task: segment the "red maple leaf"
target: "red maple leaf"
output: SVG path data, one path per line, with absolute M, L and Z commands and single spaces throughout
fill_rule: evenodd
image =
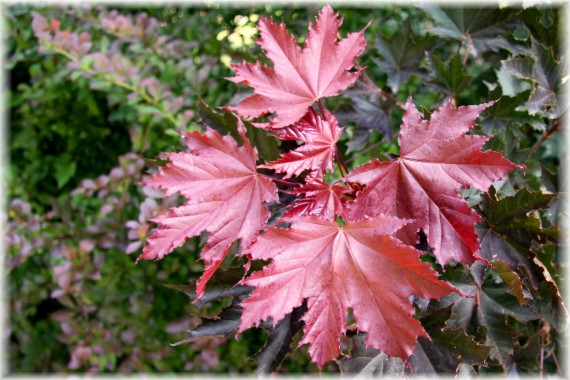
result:
M 271 317 L 275 324 L 294 308 L 299 306 L 307 299 L 308 310 L 303 318 L 305 322 L 304 337 L 300 344 L 310 343 L 309 352 L 313 360 L 322 368 L 325 363 L 336 358 L 340 351 L 340 334 L 345 332 L 348 308 L 352 309 L 358 330 L 367 332 L 367 345 L 378 349 L 391 356 L 397 356 L 405 359 L 410 355 L 419 336 L 427 336 L 419 321 L 413 318 L 414 308 L 408 297 L 414 295 L 429 298 L 439 298 L 455 290 L 452 286 L 437 279 L 437 274 L 429 264 L 419 262 L 420 252 L 389 235 L 408 222 L 394 217 L 380 216 L 340 226 L 335 221 L 327 221 L 314 216 L 284 219 L 292 224 L 291 229 L 268 228 L 251 247 L 249 252 L 254 259 L 273 259 L 272 263 L 249 277 L 243 283 L 257 287 L 243 303 L 240 332 Z
M 494 181 L 501 178 L 516 166 L 497 152 L 491 151 L 482 152 L 481 148 L 491 137 L 464 134 L 474 126 L 474 121 L 481 111 L 493 103 L 453 108 L 448 102 L 434 112 L 429 121 L 423 120 L 410 97 L 407 102 L 399 137 L 400 157 L 388 162 L 373 161 L 356 168 L 344 180 L 367 185 L 354 201 L 346 205 L 345 210 L 348 219 L 359 219 L 365 216 L 372 217 L 379 214 L 391 215 L 416 221 L 403 227 L 396 236 L 407 244 L 414 245 L 419 242 L 418 230 L 423 230 L 439 262 L 443 265 L 452 259 L 469 264 L 475 260 L 474 254 L 479 249 L 479 241 L 473 226 L 482 219 L 470 208 L 457 190 L 472 186 L 485 192 Z
M 331 185 L 322 181 L 318 180 L 303 185 L 293 190 L 285 191 L 291 194 L 301 194 L 304 196 L 294 202 L 289 210 L 284 216 L 286 218 L 295 216 L 310 215 L 318 216 L 326 220 L 335 220 L 336 216 L 342 216 L 343 212 L 341 195 L 350 191 L 347 187 L 336 184 Z
M 362 31 L 350 34 L 344 39 L 337 41 L 338 28 L 343 23 L 328 4 L 319 13 L 316 23 L 309 27 L 309 32 L 303 50 L 299 47 L 293 36 L 288 34 L 284 24 L 276 25 L 270 19 L 261 18 L 258 25 L 262 38 L 257 42 L 265 51 L 267 56 L 273 63 L 273 68 L 257 63 L 244 63 L 231 65 L 237 75 L 228 80 L 246 83 L 254 89 L 255 95 L 248 97 L 234 107 L 228 107 L 243 117 L 254 118 L 269 113 L 276 114 L 268 127 L 275 128 L 282 128 L 297 122 L 313 103 L 324 97 L 334 96 L 353 83 L 359 75 L 360 71 L 348 72 L 353 67 L 355 57 L 362 53 L 366 45 Z
M 146 185 L 166 190 L 166 197 L 178 192 L 189 200 L 183 206 L 176 208 L 152 220 L 161 226 L 155 230 L 154 235 L 147 239 L 148 243 L 139 259 L 151 260 L 160 259 L 177 247 L 181 246 L 187 238 L 200 235 L 204 231 L 209 232 L 208 242 L 202 250 L 200 257 L 205 261 L 206 271 L 198 285 L 198 297 L 202 294 L 205 284 L 222 261 L 235 240 L 240 239 L 245 247 L 253 242 L 269 217 L 269 211 L 263 202 L 277 201 L 277 188 L 271 180 L 258 174 L 256 170 L 257 151 L 251 147 L 245 133 L 245 126 L 238 120 L 238 129 L 245 143 L 241 147 L 229 136 L 222 136 L 214 130 L 208 129 L 204 135 L 197 132 L 181 132 L 190 151 L 166 154 L 171 162 L 146 182 Z
M 315 110 L 310 109 L 304 117 L 292 126 L 281 129 L 277 131 L 277 136 L 283 140 L 297 140 L 305 143 L 304 145 L 292 151 L 285 154 L 278 160 L 262 166 L 263 167 L 286 173 L 284 178 L 288 178 L 294 175 L 300 175 L 304 170 L 309 170 L 308 178 L 323 178 L 327 169 L 332 171 L 334 168 L 333 163 L 336 150 L 336 144 L 342 132 L 342 128 L 338 127 L 338 122 L 328 110 L 324 110 L 324 118 L 319 115 Z

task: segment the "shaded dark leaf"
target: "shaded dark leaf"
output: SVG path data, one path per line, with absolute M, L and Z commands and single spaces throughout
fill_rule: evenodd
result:
M 390 358 L 385 354 L 375 349 L 366 347 L 365 342 L 366 334 L 358 334 L 352 338 L 352 350 L 349 358 L 341 360 L 339 364 L 342 374 L 346 375 L 368 377 L 382 377 L 386 376 L 395 377 L 402 377 L 404 372 L 404 362 L 399 358 Z
M 558 47 L 559 45 L 560 28 L 559 21 L 559 13 L 556 8 L 540 7 L 529 7 L 519 13 L 518 17 L 525 25 L 534 39 L 547 46 L 554 47 Z
M 403 23 L 400 29 L 390 39 L 386 39 L 379 35 L 376 41 L 375 46 L 382 58 L 373 59 L 374 63 L 377 65 L 381 72 L 387 75 L 387 83 L 394 93 L 397 93 L 400 85 L 408 80 L 411 75 L 420 75 L 419 69 L 419 65 L 424 57 L 425 52 L 431 50 L 435 38 L 427 36 L 413 42 L 411 30 L 411 21 L 408 17 Z
M 533 211 L 546 208 L 552 200 L 556 198 L 558 194 L 545 194 L 537 192 L 531 192 L 524 188 L 512 196 L 497 200 L 493 194 L 484 196 L 480 207 L 486 211 L 487 221 L 477 225 L 476 230 L 480 239 L 481 245 L 479 256 L 489 261 L 500 260 L 509 266 L 511 270 L 517 271 L 520 265 L 524 266 L 528 271 L 535 285 L 541 280 L 532 262 L 534 256 L 528 248 L 533 240 L 542 241 L 557 240 L 557 226 L 550 229 L 541 228 L 541 220 L 529 215 Z
M 532 48 L 527 55 L 518 56 L 502 61 L 507 70 L 518 78 L 533 84 L 533 88 L 525 106 L 531 115 L 539 113 L 552 119 L 560 117 L 566 109 L 567 105 L 567 100 L 565 94 L 565 85 L 562 84 L 562 78 L 566 76 L 564 62 L 557 61 L 552 48 L 548 48 L 539 43 L 534 39 L 532 39 Z
M 481 127 L 486 134 L 498 134 L 505 142 L 508 138 L 507 131 L 513 127 L 518 127 L 526 123 L 532 126 L 533 130 L 542 131 L 546 128 L 542 119 L 536 116 L 531 116 L 527 111 L 517 111 L 517 109 L 529 96 L 529 92 L 523 92 L 514 97 L 506 96 L 500 97 L 495 104 L 483 111 L 481 121 Z
M 216 110 L 212 108 L 202 100 L 199 101 L 199 113 L 205 124 L 222 134 L 229 134 L 241 145 L 243 141 L 237 130 L 237 118 L 230 112 L 226 110 Z M 246 134 L 252 146 L 256 147 L 260 157 L 266 162 L 274 161 L 279 156 L 278 149 L 279 144 L 277 139 L 264 130 L 255 127 L 246 120 L 242 120 L 247 130 Z
M 279 366 L 285 357 L 291 350 L 291 344 L 296 333 L 300 331 L 304 325 L 304 321 L 301 318 L 307 309 L 305 303 L 300 307 L 296 308 L 289 314 L 280 321 L 278 323 L 268 336 L 266 344 L 254 357 L 257 364 L 256 374 L 263 376 L 273 373 Z
M 439 310 L 422 319 L 422 323 L 432 340 L 420 337 L 414 349 L 414 353 L 408 361 L 411 365 L 411 372 L 415 374 L 435 374 L 439 373 L 446 374 L 456 373 L 459 364 L 464 363 L 475 365 L 486 365 L 486 360 L 492 347 L 478 344 L 472 337 L 467 336 L 462 329 L 447 329 L 444 322 L 448 320 L 451 314 L 451 308 Z
M 531 192 L 524 188 L 518 192 L 513 196 L 504 198 L 498 201 L 495 201 L 491 198 L 489 198 L 489 211 L 487 214 L 487 222 L 493 226 L 499 227 L 508 220 L 517 217 L 525 217 L 532 211 L 546 208 L 554 198 L 558 198 L 558 194 L 546 194 L 538 192 Z
M 479 314 L 479 322 L 487 327 L 487 335 L 486 344 L 497 346 L 492 350 L 491 357 L 497 358 L 504 368 L 508 368 L 512 360 L 513 348 L 514 329 L 506 323 L 506 317 L 507 315 L 523 323 L 539 318 L 531 308 L 521 306 L 516 298 L 510 294 L 507 290 L 508 289 L 503 282 L 497 282 L 491 271 L 489 271 L 479 294 L 480 305 Z
M 246 298 L 247 298 L 253 289 L 254 288 L 244 286 L 242 287 L 231 288 L 233 289 L 237 289 L 238 294 L 235 294 L 232 300 L 232 304 L 226 308 L 215 318 L 203 318 L 201 324 L 189 331 L 188 338 L 176 343 L 172 344 L 173 346 L 188 343 L 202 339 L 209 339 L 215 337 L 227 337 L 236 332 L 239 326 L 242 313 L 242 307 L 238 305 Z M 217 293 L 222 297 L 230 294 L 220 295 L 224 292 Z M 206 291 L 203 295 L 206 296 Z
M 483 8 L 463 6 L 458 6 L 451 8 L 446 8 L 433 4 L 422 7 L 432 16 L 435 22 L 435 26 L 428 31 L 441 37 L 446 37 L 454 39 L 466 44 L 472 44 L 474 53 L 489 51 L 497 51 L 501 48 L 509 48 L 513 49 L 506 36 L 521 23 L 512 18 L 518 11 L 513 8 L 500 9 L 492 8 Z
M 426 54 L 429 72 L 429 79 L 428 83 L 436 90 L 442 91 L 447 95 L 455 97 L 468 88 L 472 80 L 472 78 L 466 71 L 460 56 L 456 55 L 448 62 L 443 61 L 440 57 L 434 54 Z
M 188 338 L 176 343 L 172 344 L 173 346 L 193 342 L 202 339 L 207 339 L 217 337 L 227 337 L 234 333 L 239 327 L 242 310 L 241 306 L 233 305 L 222 311 L 218 318 L 214 319 L 204 319 L 200 325 L 189 331 Z
M 344 96 L 351 100 L 351 109 L 347 111 L 341 111 L 336 114 L 338 121 L 344 124 L 349 123 L 354 123 L 351 139 L 347 143 L 347 153 L 358 150 L 362 148 L 369 143 L 370 137 L 373 131 L 378 131 L 382 133 L 384 139 L 390 140 L 393 136 L 389 119 L 390 111 L 394 105 L 393 100 L 381 98 L 381 91 L 364 72 L 351 89 L 345 92 Z
M 253 287 L 243 286 L 237 286 L 229 288 L 220 288 L 211 286 L 204 293 L 194 304 L 198 307 L 200 307 L 205 304 L 222 298 L 231 296 L 234 297 L 243 297 L 249 295 L 253 291 Z
M 441 277 L 450 282 L 472 298 L 463 298 L 456 296 L 451 315 L 446 324 L 450 329 L 461 328 L 466 330 L 467 334 L 482 337 L 486 345 L 494 346 L 491 352 L 491 357 L 498 360 L 504 368 L 509 368 L 512 362 L 513 346 L 513 340 L 516 332 L 513 326 L 507 323 L 507 315 L 522 324 L 539 317 L 531 306 L 521 306 L 517 298 L 510 294 L 509 289 L 494 270 L 488 268 L 484 275 L 484 280 L 479 286 L 474 278 L 480 275 L 466 270 L 446 273 Z M 480 331 L 473 326 L 483 326 L 485 331 Z

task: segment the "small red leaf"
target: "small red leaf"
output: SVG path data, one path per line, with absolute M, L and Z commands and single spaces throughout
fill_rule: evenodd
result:
M 282 128 L 290 125 L 302 118 L 313 103 L 322 98 L 336 95 L 349 86 L 358 78 L 360 71 L 352 72 L 348 71 L 353 67 L 355 57 L 362 53 L 366 45 L 362 32 L 349 34 L 346 38 L 337 41 L 338 29 L 342 22 L 328 4 L 319 13 L 316 23 L 310 26 L 308 35 L 303 50 L 298 46 L 294 38 L 288 34 L 283 24 L 277 25 L 268 19 L 261 18 L 258 26 L 262 38 L 257 42 L 265 51 L 267 56 L 273 63 L 273 68 L 258 64 L 244 63 L 233 65 L 236 76 L 228 79 L 232 81 L 245 83 L 254 88 L 255 95 L 247 98 L 234 107 L 228 107 L 244 117 L 253 118 L 269 113 L 276 114 L 268 127 L 273 128 Z
M 283 217 L 289 217 L 307 215 L 313 215 L 318 216 L 326 220 L 335 220 L 336 216 L 342 216 L 343 214 L 341 194 L 351 191 L 351 190 L 343 186 L 335 184 L 331 185 L 321 181 L 315 181 L 304 185 L 294 190 L 287 191 L 288 193 L 297 194 L 303 194 L 304 197 L 294 202 L 289 210 Z
M 200 296 L 208 279 L 224 258 L 231 244 L 237 239 L 242 239 L 242 245 L 247 246 L 253 242 L 269 217 L 269 211 L 263 203 L 278 200 L 276 187 L 269 179 L 259 175 L 256 171 L 257 152 L 250 145 L 245 134 L 245 128 L 239 120 L 238 127 L 245 143 L 241 147 L 229 136 L 223 136 L 209 128 L 203 136 L 199 132 L 182 133 L 190 152 L 172 153 L 167 155 L 171 162 L 164 167 L 147 182 L 148 186 L 166 190 L 166 196 L 178 192 L 189 200 L 183 206 L 176 208 L 152 220 L 160 225 L 152 236 L 147 239 L 148 243 L 139 259 L 151 260 L 160 259 L 177 247 L 181 246 L 187 238 L 200 235 L 204 231 L 208 231 L 210 235 L 200 257 L 205 261 L 207 271 L 199 282 L 198 297 Z
M 329 111 L 324 110 L 324 118 L 311 108 L 304 117 L 298 122 L 291 126 L 277 131 L 277 136 L 283 140 L 296 140 L 304 142 L 304 145 L 292 151 L 285 154 L 278 160 L 262 166 L 263 167 L 286 173 L 284 178 L 288 178 L 294 175 L 300 175 L 304 170 L 309 170 L 308 178 L 323 178 L 327 170 L 333 170 L 334 157 L 336 149 L 336 144 L 342 132 L 342 128 L 338 127 L 338 122 Z

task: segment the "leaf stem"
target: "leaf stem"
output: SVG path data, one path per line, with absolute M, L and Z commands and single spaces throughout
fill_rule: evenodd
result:
M 259 173 L 257 174 L 261 174 L 269 178 L 273 181 L 283 184 L 291 186 L 298 186 L 301 184 L 297 183 L 291 182 L 280 179 L 267 174 L 257 172 Z
M 338 147 L 339 146 L 335 146 L 335 152 L 337 159 L 337 165 L 338 163 L 340 173 L 342 176 L 343 177 L 347 175 L 349 171 L 346 164 Z M 344 168 L 344 175 L 342 170 L 340 170 L 342 166 L 343 170 Z
M 367 148 L 362 150 L 359 152 L 354 154 L 351 158 L 346 161 L 347 164 L 355 160 L 356 158 L 361 156 L 365 154 L 379 146 L 383 143 L 383 141 L 379 141 L 371 145 Z
M 325 116 L 324 115 L 324 108 L 321 102 L 321 99 L 318 99 L 317 102 L 321 115 L 324 119 Z

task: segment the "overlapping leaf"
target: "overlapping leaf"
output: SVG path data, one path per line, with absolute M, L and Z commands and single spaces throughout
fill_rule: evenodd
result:
M 415 347 L 413 356 L 410 357 L 409 362 L 411 366 L 411 372 L 415 374 L 455 374 L 460 363 L 467 363 L 473 365 L 485 365 L 490 351 L 492 347 L 478 344 L 472 337 L 467 336 L 463 329 L 453 329 L 445 328 L 445 322 L 449 317 L 451 313 L 451 309 L 441 309 L 422 319 L 422 324 L 430 336 L 430 339 L 420 337 Z
M 327 170 L 334 170 L 333 165 L 336 149 L 336 144 L 342 132 L 342 128 L 339 127 L 337 121 L 329 111 L 325 110 L 322 118 L 315 110 L 310 109 L 304 117 L 297 123 L 289 127 L 280 129 L 277 134 L 281 140 L 296 140 L 304 143 L 302 146 L 285 154 L 279 160 L 260 167 L 263 167 L 286 173 L 284 178 L 288 178 L 294 175 L 300 175 L 305 171 L 309 171 L 308 178 L 312 179 L 317 178 L 323 179 Z
M 472 323 L 486 328 L 486 345 L 494 346 L 490 357 L 496 359 L 506 368 L 511 365 L 514 347 L 515 329 L 507 324 L 506 317 L 509 316 L 522 323 L 526 323 L 538 317 L 534 310 L 527 306 L 522 306 L 510 290 L 501 280 L 495 271 L 489 270 L 483 264 L 471 269 L 470 273 L 456 271 L 442 276 L 471 297 L 459 299 L 454 303 L 451 316 L 447 323 L 450 328 L 461 328 L 469 331 Z
M 539 282 L 532 264 L 533 256 L 528 248 L 533 239 L 543 241 L 556 240 L 558 233 L 558 228 L 542 228 L 540 219 L 529 215 L 533 211 L 545 208 L 558 195 L 531 192 L 526 189 L 522 189 L 513 196 L 504 198 L 500 200 L 496 200 L 493 192 L 484 198 L 481 207 L 485 208 L 487 217 L 485 221 L 480 223 L 476 228 L 481 242 L 481 248 L 478 255 L 489 261 L 500 260 L 504 262 L 513 270 L 517 270 L 520 265 L 526 267 L 535 284 Z
M 370 142 L 370 137 L 373 131 L 377 131 L 382 133 L 384 139 L 391 140 L 392 134 L 390 122 L 389 118 L 390 114 L 390 110 L 394 105 L 394 101 L 390 99 L 382 99 L 380 95 L 381 91 L 368 77 L 366 73 L 362 73 L 361 77 L 356 81 L 355 85 L 344 93 L 344 96 L 351 100 L 350 110 L 343 110 L 337 113 L 337 118 L 342 124 L 354 123 L 355 127 L 351 129 L 350 139 L 347 143 L 347 153 L 361 149 Z
M 233 65 L 236 76 L 229 79 L 235 82 L 243 82 L 253 87 L 255 94 L 245 99 L 236 106 L 229 108 L 246 118 L 255 118 L 271 112 L 275 116 L 267 127 L 280 128 L 293 124 L 303 117 L 313 103 L 322 98 L 336 95 L 353 83 L 361 72 L 348 72 L 354 66 L 354 60 L 364 49 L 366 45 L 362 32 L 349 34 L 345 39 L 337 40 L 338 29 L 342 22 L 328 4 L 319 13 L 316 23 L 309 27 L 309 32 L 303 50 L 298 46 L 294 38 L 288 34 L 283 24 L 277 25 L 265 18 L 260 19 L 259 28 L 262 38 L 257 42 L 265 51 L 267 56 L 273 63 L 273 68 L 257 63 L 253 64 L 247 63 Z
M 139 259 L 152 260 L 161 258 L 184 243 L 187 238 L 198 235 L 205 231 L 210 233 L 208 242 L 202 250 L 201 257 L 206 263 L 206 271 L 198 285 L 198 296 L 202 294 L 205 283 L 222 261 L 234 241 L 240 238 L 245 246 L 253 242 L 270 215 L 263 202 L 277 201 L 277 190 L 271 180 L 257 174 L 256 169 L 257 151 L 250 146 L 245 134 L 245 127 L 239 122 L 238 129 L 244 141 L 241 147 L 229 136 L 222 136 L 209 128 L 204 135 L 197 132 L 182 133 L 190 152 L 167 153 L 170 162 L 145 183 L 152 187 L 166 190 L 166 195 L 179 193 L 188 199 L 187 203 L 152 220 L 161 225 L 148 240 L 148 244 Z
M 401 27 L 395 35 L 389 39 L 379 36 L 376 41 L 375 47 L 381 55 L 381 59 L 374 59 L 375 64 L 387 75 L 387 83 L 394 93 L 398 92 L 400 84 L 407 81 L 411 75 L 418 75 L 419 71 L 419 65 L 425 54 L 431 47 L 433 41 L 432 37 L 424 37 L 415 41 L 412 39 L 411 28 L 411 22 L 409 18 L 403 22 Z
M 381 377 L 385 376 L 396 377 L 402 377 L 404 373 L 405 363 L 399 358 L 391 358 L 375 349 L 366 347 L 365 343 L 366 335 L 361 333 L 352 338 L 352 347 L 349 358 L 343 359 L 338 363 L 343 375 L 350 375 L 357 378 L 364 377 Z
M 433 113 L 430 121 L 423 120 L 409 97 L 399 138 L 400 148 L 400 158 L 388 162 L 372 161 L 353 170 L 345 179 L 350 182 L 357 182 L 367 186 L 354 202 L 346 206 L 347 216 L 352 220 L 367 216 L 371 217 L 382 213 L 416 221 L 403 227 L 397 235 L 405 243 L 413 245 L 419 243 L 418 230 L 423 230 L 439 262 L 443 265 L 452 259 L 459 262 L 472 263 L 479 245 L 474 226 L 480 219 L 476 212 L 469 208 L 464 199 L 459 195 L 458 190 L 472 186 L 485 192 L 493 181 L 502 177 L 516 166 L 496 152 L 490 151 L 480 152 L 488 137 L 464 134 L 474 126 L 474 119 L 491 103 L 455 108 L 446 103 L 437 111 Z
M 327 220 L 333 220 L 338 216 L 342 216 L 343 212 L 343 202 L 341 195 L 349 191 L 347 188 L 338 184 L 329 184 L 322 181 L 314 181 L 288 192 L 294 194 L 302 194 L 303 196 L 294 203 L 284 217 L 289 217 L 307 215 L 315 215 Z
M 304 337 L 300 344 L 310 343 L 309 353 L 319 367 L 336 358 L 340 351 L 340 334 L 345 332 L 348 308 L 352 309 L 358 330 L 368 332 L 366 344 L 387 354 L 405 359 L 411 354 L 418 336 L 427 336 L 420 323 L 412 317 L 414 309 L 408 297 L 413 294 L 428 298 L 439 298 L 453 291 L 452 287 L 438 280 L 435 271 L 428 265 L 419 261 L 420 252 L 411 247 L 403 245 L 396 239 L 388 236 L 407 222 L 397 218 L 384 216 L 348 223 L 341 227 L 337 223 L 312 216 L 285 219 L 292 224 L 290 229 L 269 228 L 250 249 L 249 253 L 256 259 L 273 259 L 272 263 L 261 271 L 253 273 L 244 283 L 257 288 L 242 304 L 244 309 L 240 331 L 270 318 L 276 323 L 307 298 L 308 311 L 303 318 L 305 322 Z
M 474 53 L 489 51 L 497 51 L 501 48 L 512 48 L 507 38 L 508 33 L 514 29 L 518 23 L 513 17 L 517 10 L 513 8 L 499 9 L 464 6 L 451 8 L 430 4 L 422 7 L 434 18 L 435 24 L 429 31 L 439 36 L 451 38 L 462 42 L 466 44 L 472 44 Z
M 567 75 L 566 71 L 565 62 L 558 61 L 555 57 L 552 49 L 544 46 L 532 39 L 532 47 L 529 55 L 518 56 L 502 61 L 507 70 L 517 77 L 533 84 L 533 89 L 525 106 L 531 114 L 540 113 L 552 119 L 560 117 L 567 108 L 567 102 L 564 85 L 563 78 Z

